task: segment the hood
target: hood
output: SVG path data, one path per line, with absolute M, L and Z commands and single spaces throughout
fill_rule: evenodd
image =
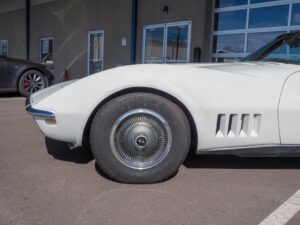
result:
M 32 94 L 30 97 L 30 103 L 33 104 L 33 105 L 38 103 L 47 97 L 60 90 L 78 81 L 78 79 L 74 79 L 76 80 L 72 80 L 60 83 L 49 87 L 41 90 L 37 92 Z
M 217 63 L 203 64 L 199 64 L 189 65 L 195 68 L 199 68 L 204 69 L 221 72 L 224 72 L 230 74 L 248 76 L 252 76 L 257 77 L 275 75 L 288 76 L 293 73 L 300 71 L 300 67 L 297 65 L 281 63 L 271 62 L 237 62 L 233 63 Z

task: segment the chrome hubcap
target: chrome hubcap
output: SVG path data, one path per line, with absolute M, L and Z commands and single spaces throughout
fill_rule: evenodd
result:
M 136 137 L 135 142 L 135 147 L 140 150 L 143 150 L 147 148 L 149 141 L 147 137 L 148 136 L 142 135 L 140 135 Z
M 44 88 L 45 87 L 45 83 L 43 78 L 42 75 L 40 75 L 35 73 L 31 73 L 26 75 L 23 82 L 23 86 L 26 92 L 33 93 L 38 91 Z
M 110 144 L 114 155 L 120 162 L 130 168 L 142 170 L 151 168 L 159 164 L 168 154 L 170 150 L 172 142 L 172 136 L 170 128 L 168 124 L 164 118 L 158 114 L 150 110 L 144 109 L 136 109 L 128 112 L 122 115 L 113 125 L 110 135 Z

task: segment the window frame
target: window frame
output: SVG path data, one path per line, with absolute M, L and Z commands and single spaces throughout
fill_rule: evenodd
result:
M 87 54 L 88 54 L 87 57 L 87 75 L 93 75 L 91 74 L 90 73 L 90 43 L 91 45 L 90 39 L 91 35 L 96 34 L 102 34 L 103 36 L 103 43 L 102 41 L 103 47 L 101 49 L 101 53 L 100 53 L 103 57 L 102 56 L 101 71 L 104 70 L 104 63 L 105 55 L 104 57 L 105 40 L 105 32 L 103 28 L 102 30 L 100 30 L 88 31 L 88 37 Z
M 213 11 L 212 16 L 213 18 L 211 28 L 212 33 L 211 37 L 210 54 L 210 61 L 213 58 L 241 58 L 245 57 L 250 53 L 247 53 L 248 41 L 248 34 L 258 33 L 281 32 L 287 33 L 296 30 L 300 30 L 300 25 L 291 25 L 292 19 L 292 13 L 293 5 L 300 3 L 300 0 L 281 0 L 268 2 L 258 3 L 251 3 L 251 0 L 248 0 L 248 3 L 244 5 L 232 6 L 220 8 L 216 8 L 216 0 L 213 0 Z M 250 10 L 252 9 L 269 7 L 276 6 L 280 6 L 282 5 L 288 5 L 289 9 L 288 14 L 288 25 L 286 26 L 269 27 L 257 28 L 249 28 Z M 218 13 L 234 11 L 238 11 L 241 10 L 247 10 L 246 25 L 245 29 L 232 30 L 216 31 L 214 30 L 215 24 L 215 14 Z M 244 49 L 243 53 L 213 53 L 214 39 L 215 36 L 224 35 L 230 35 L 232 34 L 240 34 L 245 35 L 244 45 Z
M 0 55 L 7 57 L 8 57 L 9 46 L 8 39 L 0 39 Z M 3 55 L 2 50 L 3 41 L 4 42 L 6 42 L 7 46 L 7 50 L 6 55 Z
M 176 22 L 164 23 L 149 25 L 145 25 L 143 28 L 142 55 L 142 63 L 145 64 L 145 60 L 146 42 L 146 30 L 148 29 L 163 28 L 164 30 L 163 50 L 163 63 L 161 64 L 167 64 L 166 56 L 167 52 L 168 30 L 169 27 L 178 26 L 182 26 L 187 25 L 188 27 L 188 34 L 187 53 L 187 58 L 186 63 L 189 63 L 190 61 L 191 46 L 192 34 L 192 21 L 188 20 L 190 21 L 182 21 Z
M 54 64 L 54 37 L 48 37 L 44 38 L 40 38 L 40 63 L 44 64 L 45 65 L 52 65 Z M 52 59 L 53 62 L 51 63 L 43 63 L 42 60 L 42 43 L 43 41 L 47 41 L 48 40 L 52 40 L 52 57 L 53 61 Z

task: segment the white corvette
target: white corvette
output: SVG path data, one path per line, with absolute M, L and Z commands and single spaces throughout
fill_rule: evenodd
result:
M 240 62 L 235 63 L 215 64 L 165 65 L 140 65 L 120 67 L 96 74 L 77 81 L 71 81 L 55 85 L 32 95 L 26 109 L 33 117 L 43 133 L 50 138 L 67 142 L 75 147 L 82 145 L 84 138 L 88 139 L 97 162 L 104 172 L 117 181 L 129 183 L 149 183 L 161 181 L 173 175 L 185 159 L 190 149 L 199 153 L 211 153 L 217 151 L 239 150 L 249 148 L 300 146 L 300 33 L 291 33 L 280 37 Z

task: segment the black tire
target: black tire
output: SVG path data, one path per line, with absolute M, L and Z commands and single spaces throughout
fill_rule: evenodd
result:
M 46 77 L 45 77 L 43 73 L 37 70 L 29 70 L 25 72 L 24 72 L 19 80 L 18 85 L 18 90 L 20 94 L 26 97 L 30 96 L 30 94 L 43 89 L 44 87 L 45 89 L 48 85 L 48 81 Z
M 176 173 L 178 169 L 185 159 L 189 151 L 191 135 L 189 123 L 185 113 L 173 102 L 163 97 L 148 93 L 131 93 L 115 98 L 100 108 L 96 114 L 92 123 L 90 135 L 90 142 L 93 154 L 100 168 L 110 177 L 118 182 L 127 183 L 153 183 L 160 182 L 167 179 Z M 130 151 L 128 155 L 134 154 L 131 161 L 124 157 L 115 150 L 118 146 L 122 146 L 120 152 Z M 148 121 L 152 121 L 153 126 L 159 126 L 153 130 L 147 123 L 139 122 L 143 115 L 149 116 Z M 129 163 L 133 162 L 140 166 L 138 159 L 145 164 L 140 165 L 153 165 L 141 169 L 130 166 Z M 150 114 L 139 114 L 139 112 L 133 113 L 139 109 L 144 109 L 141 111 L 149 113 L 153 112 L 155 117 L 152 118 Z M 129 125 L 136 119 L 137 125 L 132 128 L 126 125 L 127 120 Z M 164 120 L 164 124 L 159 121 L 156 123 L 157 118 Z M 123 133 L 116 131 L 123 129 L 122 126 L 126 128 Z M 124 122 L 118 122 L 122 116 L 123 116 Z M 159 130 L 158 135 L 154 132 L 155 129 Z M 155 159 L 156 155 L 160 155 L 162 157 Z M 131 116 L 124 117 L 129 112 Z M 118 123 L 119 128 L 113 128 Z M 124 144 L 122 140 L 129 140 Z M 119 135 L 121 141 L 117 142 Z M 145 151 L 140 149 L 140 147 L 146 149 Z M 169 148 L 160 146 L 171 146 Z M 162 150 L 158 152 L 157 148 Z M 138 129 L 143 128 L 141 131 Z

